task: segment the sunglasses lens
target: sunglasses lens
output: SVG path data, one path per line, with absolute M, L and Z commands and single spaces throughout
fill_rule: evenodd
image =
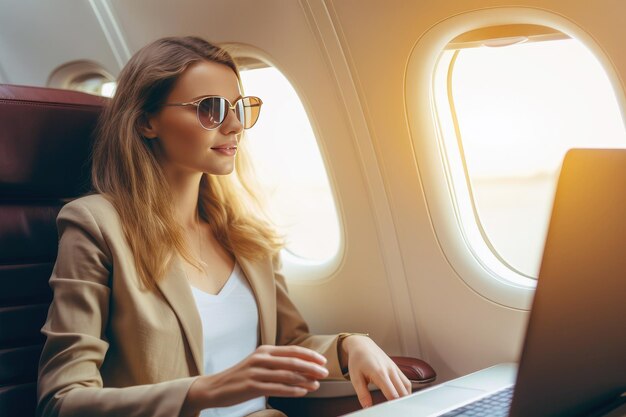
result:
M 229 105 L 226 99 L 222 97 L 207 97 L 198 103 L 198 118 L 203 127 L 207 129 L 215 129 L 223 123 L 229 110 Z M 257 97 L 244 97 L 235 102 L 235 114 L 245 129 L 249 129 L 257 122 L 260 112 L 262 101 Z
M 260 112 L 262 101 L 257 97 L 244 97 L 238 101 L 237 108 L 238 115 L 237 116 L 242 123 L 245 129 L 248 129 L 254 126 L 258 119 Z
M 198 118 L 203 127 L 207 129 L 213 129 L 219 126 L 224 120 L 226 116 L 228 108 L 225 99 L 220 97 L 207 97 L 200 102 L 198 106 Z

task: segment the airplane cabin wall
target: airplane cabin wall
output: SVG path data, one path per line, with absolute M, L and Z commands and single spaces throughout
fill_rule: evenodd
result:
M 380 1 L 341 0 L 327 2 L 350 64 L 350 70 L 358 84 L 360 97 L 366 108 L 368 126 L 386 183 L 412 301 L 423 353 L 446 380 L 500 362 L 518 360 L 528 315 L 527 311 L 514 309 L 491 302 L 468 287 L 448 262 L 437 241 L 430 218 L 408 130 L 404 99 L 407 62 L 414 46 L 424 33 L 440 22 L 450 17 L 476 10 L 511 6 L 511 2 L 476 0 L 459 2 L 454 0 L 406 2 L 402 0 Z M 626 11 L 626 3 L 617 1 L 603 1 L 591 3 L 584 1 L 539 0 L 516 1 L 515 6 L 541 9 L 572 21 L 591 36 L 612 62 L 618 77 L 616 88 L 623 90 L 623 76 L 626 72 L 626 55 L 621 41 L 624 31 L 621 17 Z M 436 140 L 429 136 L 418 140 Z
M 179 1 L 156 0 L 84 2 L 65 0 L 38 3 L 31 0 L 12 3 L 1 1 L 4 17 L 0 17 L 0 81 L 19 84 L 44 85 L 50 73 L 62 63 L 79 59 L 94 60 L 115 76 L 133 51 L 161 36 L 196 34 L 218 43 L 242 44 L 241 52 L 251 53 L 277 66 L 294 86 L 308 112 L 325 161 L 343 229 L 344 257 L 333 276 L 312 282 L 288 276 L 290 292 L 314 332 L 321 333 L 344 331 L 368 332 L 388 353 L 422 357 L 430 362 L 440 374 L 439 382 L 495 363 L 518 360 L 529 311 L 502 306 L 478 294 L 460 278 L 439 245 L 426 200 L 405 114 L 405 72 L 412 49 L 422 34 L 437 23 L 453 15 L 479 9 L 511 5 L 501 0 L 434 1 L 376 0 L 269 0 Z M 514 6 L 539 8 L 564 16 L 591 34 L 611 60 L 620 78 L 626 73 L 626 52 L 621 44 L 625 32 L 620 19 L 626 11 L 626 4 L 620 1 L 519 0 Z M 427 136 L 418 140 L 436 140 Z

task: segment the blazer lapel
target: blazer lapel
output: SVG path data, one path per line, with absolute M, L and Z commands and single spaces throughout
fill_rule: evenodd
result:
M 273 272 L 269 264 L 251 261 L 243 257 L 235 256 L 255 295 L 259 312 L 259 322 L 261 337 L 261 344 L 275 344 L 276 336 L 276 297 Z
M 203 358 L 203 334 L 202 323 L 188 282 L 183 269 L 180 257 L 175 255 L 170 267 L 170 269 L 163 279 L 159 281 L 157 285 L 176 315 L 183 330 L 191 351 L 198 375 L 202 375 L 204 371 Z M 259 321 L 261 344 L 275 344 L 276 336 L 276 297 L 273 272 L 270 264 L 252 261 L 236 255 L 235 257 L 250 285 L 255 296 L 259 313 Z
M 175 313 L 187 339 L 194 361 L 198 375 L 204 374 L 203 355 L 203 332 L 201 319 L 197 310 L 191 289 L 182 267 L 181 261 L 179 256 L 174 256 L 169 270 L 157 285 Z

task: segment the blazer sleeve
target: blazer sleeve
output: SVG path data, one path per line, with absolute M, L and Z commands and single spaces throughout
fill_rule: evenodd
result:
M 299 345 L 316 351 L 326 357 L 327 361 L 326 367 L 329 371 L 329 375 L 324 379 L 343 380 L 349 380 L 349 376 L 343 373 L 340 366 L 338 348 L 341 339 L 352 334 L 360 334 L 358 333 L 348 333 L 344 332 L 333 335 L 315 335 L 310 333 L 308 325 L 289 296 L 285 278 L 282 273 L 278 272 L 280 268 L 280 261 L 277 254 L 273 259 L 274 273 L 276 285 L 277 309 L 277 345 Z
M 111 254 L 98 224 L 88 208 L 76 202 L 70 202 L 62 208 L 57 218 L 59 237 L 58 255 L 50 280 L 54 296 L 48 311 L 47 319 L 41 331 L 47 338 L 39 361 L 37 393 L 37 417 L 103 416 L 167 417 L 178 416 L 190 386 L 197 376 L 150 384 L 119 388 L 103 387 L 103 381 L 99 371 L 109 346 L 105 333 L 108 320 L 111 286 L 110 279 L 112 268 Z

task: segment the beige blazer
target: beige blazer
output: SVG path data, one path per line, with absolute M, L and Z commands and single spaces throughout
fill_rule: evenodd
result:
M 125 239 L 117 212 L 111 203 L 102 196 L 96 194 L 77 199 L 65 205 L 57 217 L 59 237 L 58 257 L 49 282 L 54 295 L 42 333 L 47 337 L 39 363 L 37 395 L 37 416 L 82 416 L 169 417 L 178 416 L 190 385 L 203 371 L 203 344 L 201 320 L 189 285 L 183 272 L 181 259 L 176 257 L 163 280 L 158 283 L 158 291 L 148 291 L 140 287 L 132 255 Z M 253 261 L 237 256 L 237 260 L 249 281 L 258 305 L 261 344 L 298 345 L 313 349 L 327 357 L 328 379 L 343 379 L 338 360 L 337 342 L 342 333 L 335 335 L 312 335 L 298 310 L 288 296 L 284 277 L 275 270 L 271 260 Z

